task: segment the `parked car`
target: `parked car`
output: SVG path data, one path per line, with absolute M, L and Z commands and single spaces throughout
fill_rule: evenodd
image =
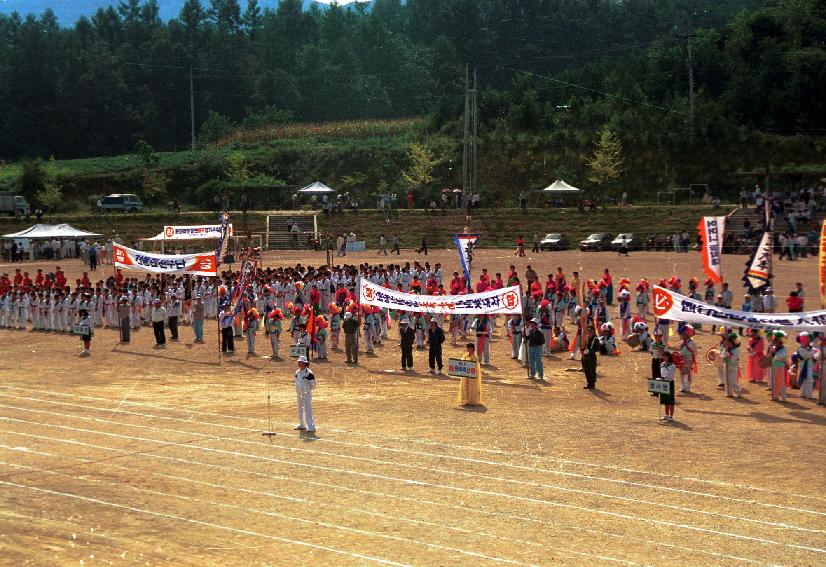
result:
M 566 235 L 562 233 L 547 233 L 540 242 L 539 245 L 540 250 L 565 250 L 569 248 L 569 241 Z
M 641 246 L 641 242 L 639 238 L 635 237 L 633 233 L 620 233 L 611 243 L 611 249 L 616 251 L 620 249 L 624 244 L 628 250 L 638 250 Z
M 25 197 L 19 195 L 15 195 L 9 192 L 0 192 L 0 212 L 6 213 L 15 216 L 26 216 L 30 214 L 30 206 Z
M 131 212 L 140 212 L 144 209 L 144 205 L 139 197 L 133 194 L 112 194 L 103 198 L 99 205 L 99 210 L 102 212 L 114 211 Z
M 612 235 L 607 233 L 593 233 L 580 242 L 580 251 L 590 251 L 609 250 L 611 249 Z

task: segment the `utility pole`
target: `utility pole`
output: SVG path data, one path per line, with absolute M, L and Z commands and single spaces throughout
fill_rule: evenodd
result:
M 470 191 L 469 157 L 470 111 L 470 106 L 469 95 L 470 95 L 468 67 L 466 63 L 465 84 L 464 126 L 463 139 L 463 174 L 462 187 L 463 205 L 467 209 L 469 201 L 468 199 Z
M 692 32 L 690 32 L 685 35 L 687 42 L 687 57 L 686 62 L 688 71 L 689 87 L 689 99 L 690 109 L 689 113 L 693 119 L 694 113 L 694 75 L 693 68 L 692 45 L 692 39 L 694 36 Z
M 477 163 L 478 127 L 477 78 L 477 69 L 474 67 L 472 99 L 472 152 L 471 156 L 472 162 L 472 166 L 471 170 L 472 174 L 471 185 L 470 189 L 472 194 L 476 194 L 478 190 L 477 185 L 477 178 L 478 168 Z
M 192 66 L 190 66 L 189 82 L 190 90 L 190 105 L 191 139 L 191 148 L 194 152 L 196 143 L 195 130 L 195 117 L 194 94 L 194 79 Z

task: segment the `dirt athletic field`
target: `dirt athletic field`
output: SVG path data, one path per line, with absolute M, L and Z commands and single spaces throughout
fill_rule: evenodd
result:
M 362 355 L 359 368 L 345 367 L 341 351 L 313 367 L 320 381 L 314 399 L 318 439 L 301 438 L 292 430 L 295 420 L 294 362 L 270 362 L 265 335 L 258 335 L 259 357 L 238 356 L 218 362 L 215 324 L 208 324 L 205 345 L 193 345 L 191 328 L 181 328 L 182 341 L 154 351 L 151 329 L 143 328 L 128 346 L 119 346 L 117 331 L 97 330 L 89 359 L 78 358 L 80 340 L 66 335 L 1 330 L 0 340 L 0 563 L 10 565 L 178 564 L 182 565 L 543 564 L 712 565 L 745 564 L 826 565 L 826 501 L 824 469 L 826 410 L 791 389 L 787 403 L 771 403 L 764 387 L 746 384 L 742 400 L 727 399 L 716 387 L 715 369 L 703 363 L 692 395 L 678 395 L 675 424 L 659 423 L 657 401 L 646 393 L 650 355 L 630 352 L 600 361 L 597 391 L 583 391 L 584 377 L 567 358 L 545 359 L 546 384 L 533 384 L 510 358 L 501 328 L 485 378 L 484 406 L 470 411 L 455 407 L 456 379 L 426 374 L 427 351 L 414 351 L 416 374 L 402 375 L 397 342 L 391 339 L 372 357 Z M 543 276 L 559 266 L 592 278 L 608 266 L 615 277 L 648 278 L 702 276 L 699 254 L 638 253 L 624 259 L 608 253 L 565 252 L 518 259 L 503 250 L 478 250 L 474 267 L 504 272 L 513 262 L 522 274 L 529 263 Z M 776 290 L 781 303 L 796 280 L 805 283 L 808 309 L 818 308 L 815 258 L 776 264 Z M 267 264 L 323 263 L 323 254 L 295 253 L 266 257 Z M 732 281 L 739 280 L 745 256 L 723 257 Z M 457 268 L 455 251 L 440 250 L 426 258 Z M 266 438 L 268 381 L 271 389 L 273 438 Z M 347 256 L 349 262 L 386 261 L 366 252 Z M 78 262 L 63 262 L 71 282 L 79 272 Z M 698 336 L 702 355 L 712 344 L 707 332 Z M 446 342 L 446 356 L 462 354 Z M 401 261 L 419 257 L 406 250 Z M 742 286 L 734 284 L 736 306 Z

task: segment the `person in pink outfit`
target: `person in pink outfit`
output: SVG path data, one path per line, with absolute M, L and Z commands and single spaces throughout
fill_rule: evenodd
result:
M 752 329 L 751 336 L 747 345 L 747 350 L 749 354 L 746 366 L 746 378 L 749 382 L 758 383 L 766 382 L 766 368 L 760 367 L 759 362 L 765 355 L 766 341 L 758 329 Z

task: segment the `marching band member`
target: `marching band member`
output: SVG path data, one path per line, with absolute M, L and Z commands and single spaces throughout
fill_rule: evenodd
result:
M 639 336 L 639 351 L 644 352 L 650 351 L 652 344 L 652 339 L 645 322 L 640 321 L 633 325 L 634 333 Z
M 317 326 L 318 330 L 316 334 L 317 354 L 317 359 L 326 360 L 328 355 L 327 350 L 327 338 L 329 334 L 328 323 L 323 315 L 318 317 L 317 322 Z
M 815 399 L 814 392 L 815 379 L 814 370 L 814 351 L 812 345 L 812 335 L 806 332 L 802 332 L 797 336 L 797 341 L 800 345 L 796 353 L 798 361 L 798 369 L 797 382 L 801 397 Z
M 772 342 L 767 354 L 771 359 L 770 379 L 771 389 L 771 400 L 786 401 L 786 370 L 788 357 L 786 349 L 783 344 L 786 334 L 784 331 L 777 330 L 770 332 L 771 336 Z
M 265 325 L 270 339 L 272 350 L 271 360 L 274 361 L 279 358 L 280 342 L 280 335 L 282 331 L 282 322 L 284 317 L 280 308 L 276 307 L 267 316 L 265 320 Z
M 741 393 L 741 389 L 738 382 L 740 369 L 739 364 L 740 341 L 738 333 L 730 332 L 724 337 L 720 352 L 724 362 L 723 367 L 725 386 L 725 393 L 726 397 L 740 397 Z
M 747 347 L 748 357 L 746 367 L 746 379 L 750 382 L 757 383 L 766 381 L 766 369 L 760 366 L 759 361 L 765 356 L 766 340 L 762 337 L 759 329 L 752 329 Z
M 512 315 L 506 324 L 507 329 L 511 339 L 512 353 L 512 360 L 518 359 L 519 355 L 519 351 L 522 341 L 522 328 L 523 328 L 521 315 Z M 453 342 L 455 346 L 455 339 Z
M 616 340 L 614 336 L 614 328 L 612 323 L 608 322 L 609 323 L 604 323 L 600 326 L 599 349 L 600 354 L 607 355 L 614 355 L 617 351 Z
M 330 336 L 331 348 L 334 350 L 338 350 L 339 339 L 341 330 L 342 320 L 342 308 L 335 303 L 329 303 L 329 309 L 331 314 L 330 319 Z
M 626 338 L 630 333 L 630 329 L 631 309 L 629 300 L 630 294 L 627 290 L 623 289 L 618 296 L 619 301 L 618 308 L 618 317 L 621 322 L 621 337 Z
M 680 391 L 686 393 L 690 393 L 694 373 L 697 373 L 697 348 L 695 342 L 693 341 L 694 329 L 688 325 L 682 324 L 682 328 L 679 331 L 681 342 L 679 349 L 679 353 L 682 363 L 680 367 L 681 387 Z
M 481 314 L 476 317 L 473 323 L 473 327 L 476 335 L 476 351 L 481 359 L 481 364 L 490 365 L 490 346 L 491 326 L 489 316 L 485 314 Z

